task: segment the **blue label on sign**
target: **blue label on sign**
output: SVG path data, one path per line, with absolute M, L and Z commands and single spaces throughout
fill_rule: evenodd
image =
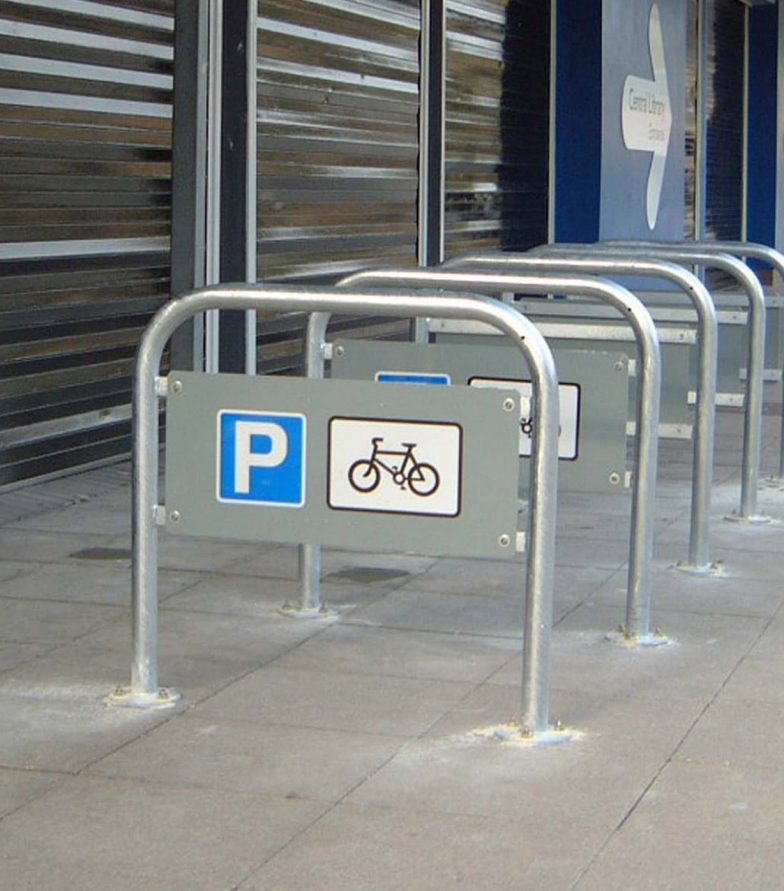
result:
M 219 501 L 298 507 L 303 506 L 305 501 L 305 436 L 306 420 L 304 415 L 254 412 L 220 411 L 218 415 L 218 475 L 217 496 Z
M 376 382 L 385 382 L 434 385 L 449 385 L 451 381 L 449 374 L 438 373 L 378 371 L 375 376 Z

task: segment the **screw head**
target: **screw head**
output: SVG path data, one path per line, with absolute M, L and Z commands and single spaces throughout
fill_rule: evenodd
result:
M 515 407 L 515 401 L 511 398 L 505 398 L 503 404 L 503 410 L 507 412 L 513 411 Z
M 625 363 L 623 360 L 619 360 L 614 363 L 614 368 L 618 371 L 622 371 L 625 367 Z
M 169 512 L 169 518 L 170 522 L 177 523 L 181 519 L 181 515 L 180 510 L 174 509 Z
M 170 388 L 171 392 L 175 393 L 180 393 L 183 389 L 183 385 L 182 381 L 178 380 L 174 380 L 171 384 Z
M 499 536 L 498 541 L 499 546 L 505 548 L 509 547 L 511 543 L 511 538 L 509 535 L 504 533 Z
M 614 471 L 609 474 L 608 480 L 611 485 L 615 486 L 620 485 L 621 481 L 621 477 L 619 473 Z
M 339 346 L 336 346 L 334 351 L 334 355 L 338 357 L 342 357 L 345 353 L 345 347 L 341 345 L 337 345 Z

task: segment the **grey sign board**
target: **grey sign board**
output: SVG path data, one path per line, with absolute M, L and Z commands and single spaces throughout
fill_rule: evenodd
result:
M 569 491 L 606 492 L 623 487 L 626 475 L 626 421 L 628 390 L 628 360 L 625 354 L 592 350 L 554 350 L 558 372 L 561 427 L 559 442 L 559 488 Z M 472 388 L 507 387 L 521 397 L 519 453 L 521 459 L 520 484 L 527 487 L 532 428 L 530 403 L 531 383 L 527 367 L 513 346 L 492 335 L 439 334 L 436 344 L 416 344 L 392 342 L 337 340 L 333 347 L 332 378 L 366 379 L 405 383 L 468 385 Z M 442 386 L 429 386 L 432 391 L 447 389 Z
M 175 372 L 169 378 L 166 426 L 166 527 L 171 533 L 221 538 L 477 557 L 511 558 L 516 554 L 519 397 L 508 392 L 461 387 L 426 388 L 389 386 L 381 383 Z

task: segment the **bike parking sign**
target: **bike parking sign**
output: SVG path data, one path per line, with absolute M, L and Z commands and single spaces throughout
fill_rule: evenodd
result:
M 459 424 L 428 422 L 334 417 L 329 422 L 328 479 L 328 504 L 331 509 L 452 517 L 460 513 L 462 432 Z
M 517 540 L 519 463 L 516 447 L 519 424 L 519 399 L 515 393 L 458 386 L 399 386 L 363 381 L 309 380 L 283 377 L 177 372 L 167 394 L 166 419 L 165 524 L 171 534 L 373 550 L 513 559 Z

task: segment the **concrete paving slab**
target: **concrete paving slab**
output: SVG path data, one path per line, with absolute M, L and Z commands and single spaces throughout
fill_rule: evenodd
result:
M 27 662 L 34 660 L 50 651 L 54 645 L 52 644 L 18 644 L 12 643 L 4 644 L 0 643 L 0 673 L 9 671 Z
M 0 564 L 0 584 L 9 580 L 17 578 L 31 571 L 34 567 L 29 564 L 3 560 Z M 2 593 L 3 588 L 0 586 L 0 593 Z
M 243 561 L 251 559 L 262 549 L 261 545 L 249 543 L 217 540 L 208 538 L 188 538 L 171 535 L 161 532 L 159 536 L 159 568 L 211 571 L 217 572 L 226 569 L 230 569 Z
M 759 702 L 766 703 L 784 704 L 784 653 L 779 653 L 779 658 L 771 659 L 756 658 L 753 653 L 740 663 L 730 677 L 722 690 L 722 699 Z
M 78 511 L 79 530 L 85 533 L 107 535 L 117 535 L 129 533 L 131 526 L 131 515 L 130 502 L 125 510 L 119 509 L 115 505 L 97 504 L 91 501 L 84 504 L 74 505 L 59 510 L 47 511 L 11 524 L 4 528 L 15 530 L 30 530 L 48 532 L 73 532 L 75 511 Z
M 0 837 L 0 869 L 10 889 L 52 888 L 54 880 L 58 891 L 83 891 L 87 888 L 110 888 L 114 891 L 208 891 L 234 888 L 261 864 L 317 818 L 324 806 L 304 801 L 271 799 L 235 792 L 165 786 L 92 777 L 78 777 L 64 783 L 5 819 Z
M 464 737 L 438 738 L 431 736 L 406 745 L 390 762 L 349 796 L 346 802 L 364 806 L 391 807 L 406 813 L 454 816 L 464 814 L 494 818 L 505 817 L 525 825 L 525 834 L 535 834 L 538 827 L 547 826 L 552 837 L 560 837 L 564 850 L 572 850 L 579 840 L 599 847 L 620 822 L 657 773 L 657 758 L 627 758 L 581 749 L 579 742 L 551 748 L 531 748 L 494 740 L 471 741 Z
M 556 548 L 556 567 L 583 567 L 602 568 L 617 570 L 627 562 L 629 550 L 629 536 L 627 531 L 625 535 L 621 534 L 617 539 L 611 540 L 604 539 L 594 540 L 582 535 L 561 535 L 557 537 Z
M 374 626 L 432 632 L 479 635 L 520 639 L 522 635 L 524 597 L 521 584 L 520 593 L 512 593 L 505 597 L 487 597 L 440 593 L 432 591 L 420 591 L 408 586 L 404 589 L 390 593 L 375 603 L 358 609 L 351 614 L 352 623 Z
M 369 551 L 353 551 L 323 548 L 322 553 L 322 578 L 326 578 L 334 574 L 359 567 L 368 567 L 394 569 L 413 575 L 417 575 L 425 571 L 437 561 L 435 557 L 394 553 L 381 553 Z M 298 578 L 299 564 L 298 548 L 294 546 L 277 546 L 238 563 L 231 568 L 231 572 L 245 575 L 294 579 Z
M 120 615 L 121 611 L 118 607 L 101 604 L 79 604 L 40 600 L 25 600 L 0 597 L 0 640 L 18 643 L 45 643 L 70 641 L 100 627 Z
M 499 595 L 508 596 L 521 589 L 521 579 L 524 586 L 526 566 L 524 560 L 506 562 L 478 560 L 443 559 L 435 566 L 412 582 L 410 586 L 417 590 L 491 597 Z M 610 577 L 615 570 L 590 567 L 559 566 L 555 575 L 555 593 L 557 597 L 563 596 L 568 598 L 581 599 L 586 597 Z
M 692 891 L 714 891 L 718 889 L 753 889 L 761 891 L 779 891 L 784 867 L 784 849 L 781 844 L 781 828 L 784 818 L 784 776 L 778 771 L 745 769 L 733 766 L 676 762 L 667 766 L 627 821 L 619 829 L 579 881 L 574 885 L 575 891 L 602 891 L 617 888 L 651 891 L 666 889 L 688 889 Z
M 251 876 L 237 891 L 346 891 L 350 889 L 372 889 L 376 891 L 450 891 L 454 889 L 481 889 L 485 891 L 544 888 L 553 891 L 568 889 L 589 855 L 591 839 L 577 839 L 572 849 L 548 832 L 544 825 L 507 819 L 411 812 L 403 809 L 362 807 L 343 804 L 332 810 Z
M 614 613 L 597 607 L 582 606 L 555 628 L 552 649 L 552 684 L 556 689 L 581 693 L 595 699 L 633 698 L 659 700 L 691 700 L 715 695 L 744 657 L 764 626 L 764 620 L 729 617 L 657 614 L 670 634 L 668 645 L 628 647 L 616 639 L 610 641 L 602 630 L 602 621 L 608 629 Z M 491 682 L 519 686 L 522 675 L 522 658 L 516 655 L 491 678 Z
M 652 609 L 657 623 L 661 622 L 660 613 L 691 613 L 709 615 L 742 616 L 771 618 L 778 612 L 784 602 L 784 587 L 777 581 L 756 581 L 752 584 L 734 577 L 729 573 L 720 577 L 696 576 L 670 568 L 651 572 Z M 591 601 L 597 604 L 616 605 L 619 609 L 625 607 L 627 592 L 627 574 L 625 570 L 616 574 L 604 585 L 591 595 Z M 672 619 L 675 623 L 672 629 L 673 633 L 679 627 L 680 619 Z
M 303 598 L 299 581 L 280 578 L 256 578 L 244 576 L 213 575 L 209 578 L 166 600 L 166 609 L 177 610 L 181 609 L 204 612 L 214 612 L 262 618 L 271 610 L 277 610 L 285 604 L 300 605 Z M 339 584 L 323 581 L 321 585 L 321 600 L 323 604 L 347 608 L 371 602 L 399 585 L 399 581 L 362 585 L 343 582 Z
M 64 777 L 55 773 L 40 772 L 7 768 L 0 768 L 0 819 L 8 815 L 44 794 L 63 781 Z
M 321 630 L 329 623 L 325 620 L 298 621 L 281 615 L 271 608 L 255 622 L 249 622 L 247 616 L 170 609 L 163 608 L 160 612 L 159 637 L 159 651 L 162 659 L 167 655 L 185 655 L 190 657 L 219 658 L 242 663 L 256 660 L 258 665 L 280 654 L 289 647 L 294 646 Z M 121 619 L 103 627 L 84 638 L 86 644 L 109 648 L 118 651 L 129 646 L 131 633 L 130 616 Z
M 767 626 L 764 632 L 759 638 L 750 654 L 751 658 L 776 659 L 780 658 L 784 652 L 784 615 L 780 612 Z
M 0 531 L 0 560 L 8 560 L 18 564 L 40 563 L 65 560 L 70 554 L 81 549 L 91 547 L 111 547 L 117 536 L 108 535 L 88 534 L 77 531 L 67 532 L 35 532 L 30 530 L 12 529 L 4 525 Z M 74 528 L 78 525 L 75 521 Z
M 784 565 L 781 554 L 766 550 L 746 550 L 725 548 L 720 552 L 715 550 L 712 554 L 714 560 L 720 561 L 724 572 L 731 578 L 740 580 L 769 581 L 781 577 L 784 572 Z M 665 570 L 673 564 L 673 554 L 669 554 L 663 549 L 656 549 L 652 566 L 654 570 Z M 784 530 L 778 531 L 784 536 Z
M 200 717 L 282 724 L 301 727 L 351 731 L 398 736 L 413 736 L 423 732 L 474 688 L 470 684 L 442 681 L 345 674 L 324 670 L 312 671 L 268 667 L 249 675 L 196 707 L 193 712 Z
M 475 637 L 465 634 L 424 633 L 340 624 L 327 629 L 281 657 L 276 663 L 277 667 L 313 670 L 326 669 L 339 672 L 477 683 L 487 679 L 519 651 L 519 642 L 503 638 Z
M 35 567 L 28 572 L 0 584 L 0 593 L 3 598 L 8 598 L 117 605 L 129 607 L 131 600 L 130 563 L 126 560 L 103 560 L 86 562 L 82 560 Z M 192 573 L 163 570 L 159 574 L 159 595 L 162 600 L 171 594 L 196 583 L 199 578 Z
M 19 695 L 0 691 L 0 713 L 4 716 L 0 728 L 0 766 L 17 768 L 75 773 L 166 719 L 172 713 L 164 711 L 109 708 L 103 704 L 102 697 L 107 691 L 86 684 L 78 688 L 66 687 L 54 680 L 48 687 L 28 690 L 29 695 Z
M 784 701 L 744 701 L 734 697 L 721 695 L 709 705 L 678 751 L 678 759 L 685 760 L 784 771 L 784 738 L 778 730 L 784 720 Z
M 372 774 L 395 754 L 406 738 L 363 733 L 301 728 L 223 720 L 208 720 L 194 716 L 182 715 L 110 755 L 89 769 L 90 774 L 151 781 L 157 783 L 209 788 L 217 790 L 243 792 L 288 799 L 304 799 L 335 803 Z
M 726 521 L 725 515 L 720 515 L 713 511 L 711 520 L 710 537 L 713 558 L 731 562 L 731 556 L 734 551 L 767 552 L 774 555 L 778 552 L 781 540 L 784 535 L 784 526 L 777 521 L 766 524 L 747 524 Z M 656 538 L 657 545 L 684 543 L 688 543 L 689 529 L 688 520 L 680 520 L 670 526 Z
M 617 759 L 637 760 L 643 764 L 663 763 L 679 746 L 703 709 L 704 703 L 700 700 L 607 699 L 587 696 L 583 693 L 556 689 L 552 691 L 550 714 L 551 725 L 559 721 L 577 737 L 554 749 L 574 749 L 582 757 L 594 759 L 596 764 Z M 480 686 L 453 708 L 424 735 L 423 742 L 444 742 L 459 747 L 467 740 L 473 745 L 476 732 L 519 721 L 522 701 L 521 687 L 503 686 L 487 682 Z M 394 760 L 385 770 L 390 774 L 395 764 Z
M 13 671 L 0 676 L 0 691 L 32 698 L 56 697 L 70 699 L 69 690 L 90 690 L 97 700 L 112 693 L 118 686 L 127 685 L 131 677 L 131 653 L 128 640 L 123 647 L 100 647 L 84 639 L 74 643 L 60 646 L 39 657 L 18 665 Z M 159 676 L 163 685 L 173 687 L 183 696 L 184 704 L 189 705 L 214 693 L 261 665 L 259 656 L 243 660 L 198 654 L 172 653 L 166 650 L 160 659 Z M 274 658 L 283 650 L 277 648 L 268 650 L 267 659 Z

